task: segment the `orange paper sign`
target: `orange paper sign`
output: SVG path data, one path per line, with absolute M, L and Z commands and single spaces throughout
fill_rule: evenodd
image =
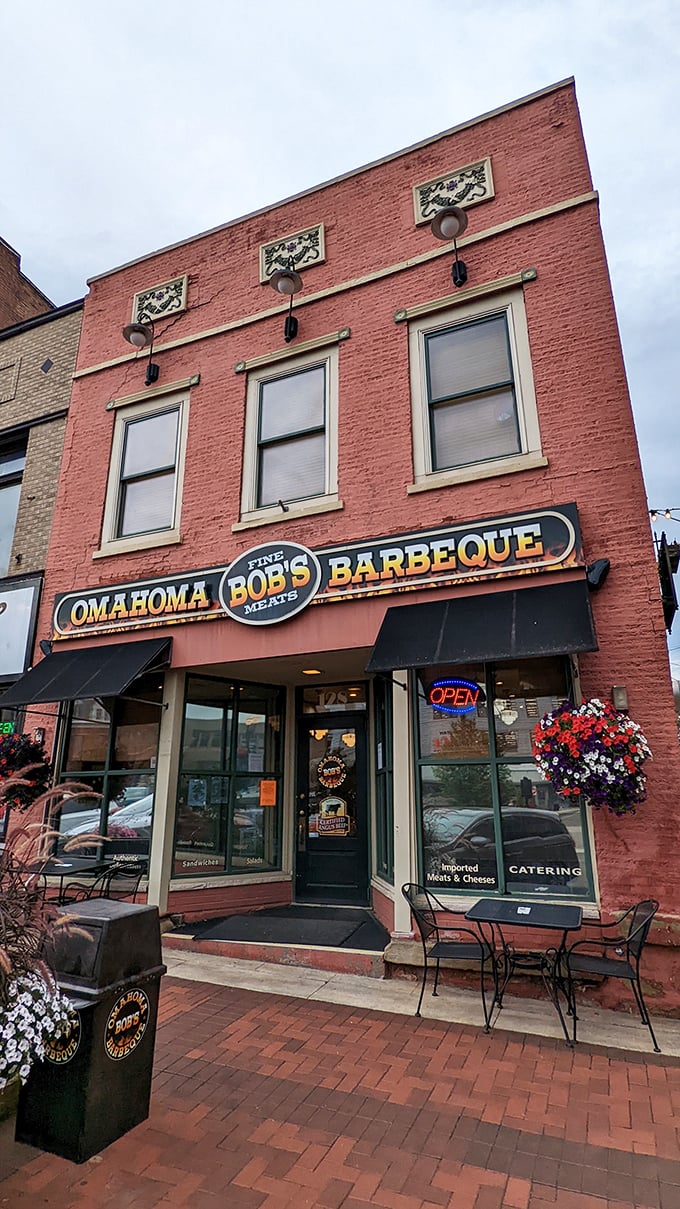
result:
M 260 780 L 259 785 L 259 805 L 262 807 L 272 807 L 276 806 L 276 796 L 277 784 L 276 780 Z

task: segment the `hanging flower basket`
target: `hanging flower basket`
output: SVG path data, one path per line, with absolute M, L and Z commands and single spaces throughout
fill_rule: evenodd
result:
M 596 808 L 604 807 L 617 816 L 635 813 L 637 806 L 646 798 L 646 778 L 641 768 L 651 752 L 641 728 L 626 716 L 617 712 L 611 704 L 593 699 L 576 708 L 565 703 L 556 710 L 544 716 L 533 732 L 533 754 L 538 767 L 557 792 L 577 804 L 585 798 Z
M 16 808 L 20 811 L 26 810 L 47 787 L 51 773 L 51 768 L 46 758 L 43 746 L 32 739 L 26 734 L 3 735 L 0 738 L 0 799 L 5 805 Z

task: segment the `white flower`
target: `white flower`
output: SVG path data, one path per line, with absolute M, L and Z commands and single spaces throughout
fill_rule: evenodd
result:
M 0 1091 L 17 1072 L 22 1083 L 27 1078 L 33 1061 L 44 1056 L 44 1041 L 68 1025 L 73 1011 L 69 1002 L 58 990 L 52 990 L 38 973 L 27 973 L 15 977 L 9 984 L 5 1007 L 0 1006 L 0 1035 L 4 1043 L 0 1048 Z

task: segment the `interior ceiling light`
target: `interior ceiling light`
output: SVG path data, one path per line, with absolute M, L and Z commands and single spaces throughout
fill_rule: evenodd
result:
M 321 670 L 317 669 L 303 669 L 301 674 L 313 676 L 322 674 Z

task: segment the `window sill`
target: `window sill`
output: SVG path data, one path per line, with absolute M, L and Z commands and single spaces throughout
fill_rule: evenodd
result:
M 200 874 L 172 875 L 169 888 L 169 893 L 191 890 L 258 884 L 282 882 L 292 882 L 291 874 L 280 871 L 271 871 L 249 874 L 235 873 L 231 875 L 227 874 L 223 870 L 214 874 L 204 873 Z
M 416 476 L 416 482 L 407 486 L 407 494 L 413 494 L 448 486 L 481 480 L 548 466 L 548 459 L 538 450 L 497 461 L 484 463 L 455 469 Z
M 242 519 L 231 526 L 231 531 L 236 532 L 266 525 L 284 522 L 288 520 L 301 518 L 344 509 L 344 503 L 335 496 L 318 497 L 313 503 L 295 504 L 289 505 L 287 510 L 282 512 L 281 508 L 262 510 L 242 514 Z
M 170 530 L 151 534 L 141 534 L 134 537 L 120 539 L 101 543 L 101 547 L 92 554 L 92 559 L 99 559 L 164 546 L 182 543 L 182 537 L 178 530 Z
M 528 894 L 523 898 L 519 895 L 504 895 L 493 892 L 485 894 L 483 889 L 471 890 L 465 894 L 456 894 L 447 892 L 444 888 L 431 887 L 430 892 L 436 895 L 449 910 L 465 913 L 480 898 L 496 899 L 505 902 L 515 902 L 519 901 L 536 902 L 559 906 L 572 905 L 581 907 L 583 918 L 591 920 L 600 918 L 600 907 L 591 900 L 573 898 L 542 896 Z

